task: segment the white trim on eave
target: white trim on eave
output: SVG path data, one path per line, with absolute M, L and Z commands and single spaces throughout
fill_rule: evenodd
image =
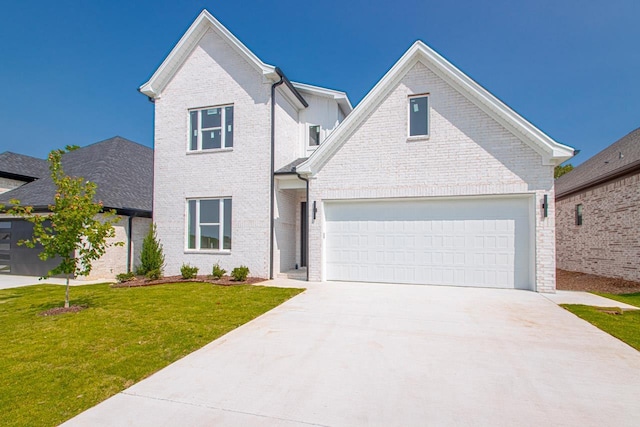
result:
M 299 91 L 303 93 L 307 93 L 318 96 L 333 99 L 339 104 L 342 109 L 346 117 L 353 109 L 353 107 L 346 92 L 326 88 L 297 82 L 292 82 L 292 85 Z
M 408 71 L 419 61 L 468 99 L 541 155 L 543 164 L 554 165 L 560 164 L 573 156 L 574 149 L 555 141 L 514 111 L 421 41 L 417 40 L 403 55 L 336 129 L 310 157 L 309 159 L 297 167 L 297 172 L 306 175 L 312 175 L 318 172 L 339 149 L 372 110 L 378 106 L 397 85 Z
M 274 66 L 264 63 L 212 15 L 205 9 L 200 14 L 181 38 L 149 80 L 139 87 L 139 91 L 151 98 L 158 98 L 166 86 L 201 39 L 206 33 L 210 29 L 228 41 L 229 45 L 248 61 L 256 70 L 272 81 L 279 79 Z

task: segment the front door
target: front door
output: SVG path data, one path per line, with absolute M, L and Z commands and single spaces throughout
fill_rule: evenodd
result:
M 308 216 L 307 207 L 307 202 L 301 202 L 301 219 L 300 223 L 301 227 L 300 231 L 301 239 L 301 267 L 307 267 L 307 220 Z

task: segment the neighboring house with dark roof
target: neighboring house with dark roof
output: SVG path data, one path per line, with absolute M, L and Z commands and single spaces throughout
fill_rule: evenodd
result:
M 573 156 L 574 150 L 551 139 L 421 41 L 415 42 L 353 110 L 344 92 L 289 81 L 281 69 L 262 61 L 206 10 L 201 13 L 140 91 L 155 102 L 155 154 L 154 219 L 165 248 L 168 275 L 178 274 L 183 262 L 209 272 L 216 262 L 228 271 L 245 264 L 254 276 L 265 277 L 298 273 L 290 270 L 307 266 L 307 280 L 425 284 L 528 289 L 546 293 L 555 291 L 555 220 L 546 215 L 553 211 L 554 167 Z
M 557 266 L 562 269 L 630 280 L 640 281 L 640 128 L 628 134 L 571 171 L 556 180 L 556 226 Z
M 40 178 L 45 177 L 48 173 L 48 165 L 46 160 L 20 154 L 9 152 L 0 153 L 0 194 L 14 189 Z
M 153 188 L 153 149 L 120 137 L 115 137 L 63 154 L 62 163 L 65 174 L 81 177 L 97 184 L 96 199 L 101 201 L 106 209 L 114 209 L 119 216 L 114 241 L 125 241 L 125 246 L 111 246 L 102 258 L 94 262 L 92 272 L 88 279 L 112 278 L 117 274 L 131 270 L 137 264 L 142 241 L 151 224 Z M 12 199 L 18 199 L 22 205 L 33 206 L 36 211 L 46 212 L 54 200 L 56 188 L 49 174 L 47 161 L 13 153 L 2 153 L 0 157 L 0 177 L 12 175 L 15 182 L 18 175 L 23 183 L 0 195 L 0 204 L 7 204 Z M 38 250 L 16 245 L 18 241 L 29 237 L 32 228 L 29 223 L 4 216 L 0 221 L 0 268 L 5 273 L 42 276 L 53 266 L 51 262 L 42 262 L 37 256 Z

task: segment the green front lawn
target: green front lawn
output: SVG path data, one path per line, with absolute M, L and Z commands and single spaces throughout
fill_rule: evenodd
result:
M 223 287 L 200 283 L 180 283 L 148 287 L 114 289 L 105 284 L 80 286 L 71 288 L 71 304 L 90 306 L 81 312 L 45 317 L 37 315 L 45 310 L 63 305 L 64 286 L 46 285 L 0 290 L 0 426 L 36 425 L 41 426 L 57 425 L 129 386 L 298 294 L 302 290 L 251 286 Z
M 622 314 L 612 314 L 615 310 L 582 305 L 562 305 L 567 309 L 581 318 L 591 323 L 597 327 L 640 351 L 640 310 L 635 310 L 623 311 Z M 639 307 L 640 307 L 640 293 L 622 295 L 601 294 L 601 296 Z

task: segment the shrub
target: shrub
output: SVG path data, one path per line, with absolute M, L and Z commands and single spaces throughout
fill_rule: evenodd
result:
M 213 265 L 212 276 L 216 279 L 220 279 L 226 272 L 226 270 L 222 269 L 218 263 L 217 263 Z
M 134 279 L 135 279 L 135 274 L 132 272 L 129 272 L 125 273 L 121 273 L 116 275 L 116 280 L 119 282 L 117 283 L 122 283 L 130 281 Z
M 245 281 L 248 276 L 249 272 L 249 268 L 245 266 L 241 266 L 233 269 L 231 273 L 231 275 L 235 281 Z
M 180 271 L 181 269 L 182 278 L 185 279 L 192 279 L 196 277 L 198 272 L 198 267 L 192 266 L 188 264 L 182 264 Z
M 159 279 L 162 275 L 162 273 L 160 269 L 154 269 L 148 271 L 145 276 L 146 278 L 151 280 L 155 280 Z
M 165 263 L 165 259 L 162 245 L 157 237 L 156 225 L 152 224 L 150 227 L 148 232 L 144 239 L 140 256 L 140 264 L 137 269 L 137 273 L 141 275 L 145 275 L 154 270 L 158 270 L 161 277 Z

